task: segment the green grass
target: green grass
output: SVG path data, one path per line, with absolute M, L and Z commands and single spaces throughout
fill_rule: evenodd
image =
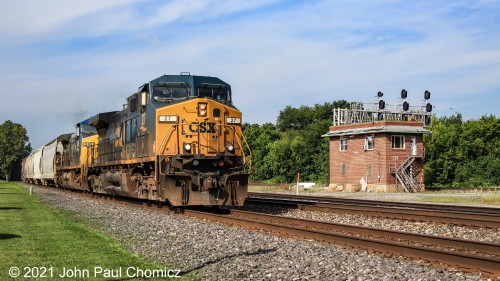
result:
M 144 270 L 156 270 L 171 269 L 161 264 L 147 261 L 141 257 L 130 252 L 111 238 L 88 227 L 70 216 L 68 212 L 52 209 L 42 203 L 34 196 L 29 196 L 28 191 L 14 183 L 7 183 L 0 180 L 0 280 L 9 280 L 9 268 L 14 267 L 21 269 L 21 276 L 29 270 L 24 267 L 32 267 L 52 269 L 45 272 L 46 277 L 54 276 L 51 278 L 30 278 L 35 280 L 143 280 L 128 278 L 127 268 L 132 267 Z M 58 278 L 64 268 L 79 269 L 80 273 L 73 270 L 77 276 L 81 276 L 85 278 Z M 96 266 L 108 271 L 109 275 L 113 269 L 116 275 L 121 268 L 121 278 L 106 278 L 105 271 L 94 277 Z M 90 273 L 88 278 L 85 274 L 86 269 Z M 154 279 L 147 280 L 167 280 L 163 278 Z
M 478 205 L 500 205 L 500 192 L 496 192 L 478 193 L 462 195 L 458 194 L 442 195 L 428 195 L 421 198 L 420 201 L 426 202 L 447 203 L 464 203 Z

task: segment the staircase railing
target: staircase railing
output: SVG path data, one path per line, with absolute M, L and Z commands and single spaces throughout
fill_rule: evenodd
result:
M 423 158 L 423 154 L 417 154 L 415 155 L 411 155 L 406 159 L 401 164 L 397 169 L 394 169 L 394 172 L 398 181 L 400 182 L 404 190 L 404 192 L 417 192 L 418 190 L 418 186 L 415 180 L 414 176 L 409 173 L 408 172 L 408 168 L 414 163 L 417 158 Z

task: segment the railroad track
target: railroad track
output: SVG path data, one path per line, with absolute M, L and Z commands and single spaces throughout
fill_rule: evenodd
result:
M 432 263 L 461 268 L 467 271 L 477 272 L 494 277 L 500 277 L 500 244 L 487 243 L 462 239 L 455 239 L 451 238 L 364 227 L 315 221 L 229 209 L 223 209 L 203 208 L 196 210 L 185 208 L 172 208 L 159 205 L 156 210 L 183 214 L 185 216 L 214 221 L 226 224 L 235 225 L 245 228 L 267 231 L 282 235 L 338 244 L 370 251 L 403 256 L 426 261 Z M 145 207 L 151 205 L 146 202 L 114 197 L 112 199 L 121 203 Z M 97 196 L 103 200 L 111 199 L 101 196 Z M 89 194 L 81 193 L 86 196 L 93 196 Z
M 338 244 L 373 251 L 419 259 L 434 263 L 444 264 L 449 266 L 462 268 L 471 271 L 479 271 L 492 276 L 500 276 L 500 244 L 493 244 L 467 240 L 433 236 L 381 229 L 361 227 L 357 226 L 322 222 L 251 212 L 235 210 L 229 210 L 229 215 L 224 215 L 186 209 L 181 211 L 186 216 L 215 221 L 247 228 L 268 231 L 282 235 L 291 236 Z
M 357 214 L 395 219 L 438 222 L 442 223 L 482 227 L 486 227 L 496 229 L 500 228 L 500 208 L 478 207 L 448 205 L 428 204 L 410 203 L 383 201 L 351 199 L 328 197 L 302 196 L 280 194 L 258 193 L 249 193 L 248 197 L 245 204 L 260 204 L 273 205 L 304 210 L 328 212 L 347 213 Z

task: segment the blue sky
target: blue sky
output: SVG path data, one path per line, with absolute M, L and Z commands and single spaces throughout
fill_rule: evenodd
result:
M 193 74 L 217 76 L 232 85 L 235 103 L 243 113 L 243 121 L 251 123 L 275 122 L 280 110 L 287 106 L 312 105 L 341 99 L 371 103 L 378 91 L 384 92 L 386 103 L 396 103 L 402 88 L 408 90 L 410 104 L 420 104 L 425 90 L 431 90 L 435 115 L 442 116 L 460 112 L 465 119 L 476 119 L 486 114 L 500 115 L 500 1 L 288 1 L 284 0 L 224 1 L 196 0 L 169 1 L 101 0 L 79 1 L 49 0 L 39 1 L 2 1 L 0 8 L 0 94 L 1 98 L 0 123 L 8 119 L 20 123 L 27 128 L 33 148 L 41 146 L 60 134 L 73 131 L 75 123 L 97 113 L 120 109 L 126 97 L 144 83 L 164 74 L 178 74 L 186 70 Z

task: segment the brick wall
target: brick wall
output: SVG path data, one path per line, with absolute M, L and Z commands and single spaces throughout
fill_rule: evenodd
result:
M 423 156 L 424 147 L 422 134 L 384 133 L 376 133 L 374 134 L 365 134 L 346 136 L 347 142 L 347 151 L 340 151 L 340 141 L 341 137 L 330 137 L 330 186 L 335 185 L 352 186 L 348 191 L 355 191 L 360 189 L 360 179 L 364 178 L 367 183 L 368 188 L 373 187 L 380 191 L 394 191 L 396 180 L 395 175 L 391 173 L 390 166 L 397 168 L 411 155 L 410 137 L 415 137 L 417 146 L 416 153 Z M 416 181 L 423 184 L 424 175 L 423 168 L 423 159 L 418 159 L 415 163 L 415 177 Z M 393 149 L 391 139 L 392 135 L 399 135 L 404 136 L 405 145 L 403 149 Z M 365 140 L 367 136 L 374 136 L 374 150 L 364 150 Z M 371 127 L 373 123 L 358 124 L 348 125 L 350 127 Z M 347 126 L 339 126 L 332 128 L 345 130 Z M 408 125 L 408 122 L 400 122 L 396 125 Z M 342 174 L 342 164 L 345 164 L 345 174 Z M 399 122 L 391 122 L 392 125 Z M 415 123 L 420 126 L 422 124 Z

